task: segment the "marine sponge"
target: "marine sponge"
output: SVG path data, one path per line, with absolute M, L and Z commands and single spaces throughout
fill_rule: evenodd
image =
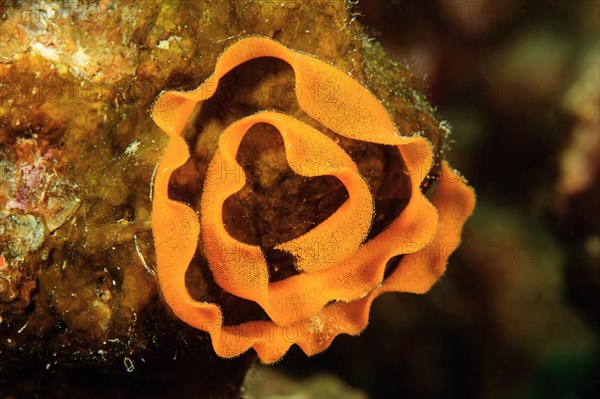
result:
M 154 103 L 151 117 L 171 139 L 158 167 L 154 184 L 152 223 L 157 259 L 157 275 L 164 298 L 176 315 L 191 326 L 210 333 L 215 352 L 221 357 L 234 357 L 253 347 L 264 362 L 275 362 L 295 343 L 309 355 L 325 350 L 339 333 L 357 334 L 366 327 L 371 302 L 378 295 L 386 291 L 425 292 L 443 274 L 447 258 L 459 243 L 462 226 L 474 207 L 474 193 L 446 163 L 442 165 L 439 185 L 430 203 L 419 189 L 433 164 L 432 146 L 426 138 L 401 136 L 383 106 L 366 88 L 340 70 L 312 56 L 292 50 L 269 38 L 253 36 L 240 39 L 220 55 L 213 74 L 198 88 L 189 92 L 169 91 L 161 93 Z M 411 197 L 406 207 L 382 233 L 364 243 L 373 218 L 373 201 L 368 185 L 349 156 L 332 140 L 313 128 L 289 115 L 272 111 L 260 112 L 234 122 L 220 136 L 218 149 L 208 167 L 201 203 L 200 217 L 187 205 L 169 198 L 168 189 L 170 177 L 190 156 L 182 132 L 195 107 L 213 95 L 221 78 L 238 65 L 258 57 L 275 57 L 287 62 L 294 70 L 297 99 L 301 109 L 325 127 L 346 138 L 396 147 L 405 163 L 410 166 Z M 291 254 L 300 273 L 277 282 L 270 282 L 267 263 L 260 247 L 239 242 L 227 232 L 223 222 L 223 205 L 226 199 L 241 189 L 245 183 L 244 172 L 236 161 L 237 150 L 246 132 L 257 123 L 268 123 L 281 132 L 289 164 L 296 173 L 306 176 L 331 175 L 337 177 L 346 187 L 349 197 L 329 218 L 302 236 L 280 244 L 276 247 Z M 224 290 L 236 296 L 256 302 L 271 319 L 267 321 L 249 321 L 236 326 L 225 326 L 219 304 L 195 301 L 186 287 L 185 274 L 199 243 L 203 246 L 215 282 Z M 390 275 L 384 279 L 386 264 L 397 255 L 404 255 Z M 312 256 L 316 247 L 320 250 L 319 257 Z M 306 166 L 319 164 L 318 171 Z

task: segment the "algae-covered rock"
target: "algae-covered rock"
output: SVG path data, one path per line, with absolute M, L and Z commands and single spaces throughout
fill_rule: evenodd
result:
M 74 396 L 86 386 L 60 385 L 66 369 L 79 376 L 100 373 L 95 379 L 98 395 L 132 388 L 164 398 L 189 389 L 235 397 L 252 354 L 228 361 L 216 358 L 204 333 L 197 332 L 174 317 L 159 295 L 150 223 L 153 174 L 168 139 L 149 118 L 150 107 L 160 90 L 194 88 L 212 73 L 217 56 L 235 40 L 247 35 L 264 35 L 333 64 L 367 86 L 388 109 L 404 135 L 423 135 L 433 141 L 438 159 L 446 132 L 417 88 L 423 85 L 407 69 L 388 60 L 380 46 L 370 41 L 354 17 L 351 3 L 344 1 L 233 1 L 166 1 L 0 2 L 0 210 L 0 385 L 5 391 Z M 333 212 L 347 196 L 340 183 L 326 178 L 308 180 L 292 173 L 286 163 L 279 136 L 266 126 L 257 126 L 242 145 L 239 157 L 248 174 L 249 184 L 225 204 L 225 221 L 232 235 L 245 242 L 261 245 L 267 252 L 276 244 L 298 236 Z M 225 77 L 214 98 L 198 109 L 185 135 L 193 151 L 190 161 L 176 172 L 170 184 L 173 197 L 195 206 L 208 162 L 213 155 L 220 132 L 235 119 L 265 108 L 283 110 L 310 124 L 293 97 L 293 72 L 287 64 L 273 59 L 259 59 L 240 66 Z M 377 212 L 373 234 L 380 230 L 403 209 L 408 198 L 403 161 L 385 148 L 340 138 L 320 127 L 352 156 L 373 190 Z M 216 289 L 200 259 L 188 273 L 189 287 L 196 297 L 211 299 L 226 294 Z M 241 320 L 257 314 L 251 304 L 229 297 L 223 306 L 235 309 L 233 318 Z M 282 278 L 291 273 L 290 260 L 274 252 L 270 256 L 273 279 Z M 44 369 L 47 377 L 35 378 L 30 371 Z M 101 383 L 112 378 L 116 383 L 107 386 Z
M 285 375 L 271 368 L 255 365 L 248 371 L 243 388 L 244 396 L 248 399 L 254 399 L 274 397 L 285 399 L 301 398 L 310 399 L 324 398 L 367 399 L 366 393 L 360 390 L 347 385 L 345 382 L 332 375 L 324 373 L 301 379 L 295 379 Z

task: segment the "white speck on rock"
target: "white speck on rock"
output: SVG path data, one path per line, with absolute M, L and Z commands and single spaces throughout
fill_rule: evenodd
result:
M 31 46 L 32 50 L 36 53 L 45 58 L 52 61 L 56 61 L 59 60 L 59 56 L 58 52 L 55 48 L 46 46 L 43 44 L 39 42 L 35 42 L 31 44 Z
M 169 49 L 170 45 L 169 40 L 162 40 L 156 45 L 158 48 L 165 49 Z
M 74 66 L 84 67 L 89 63 L 91 58 L 86 54 L 82 48 L 80 48 L 73 54 L 72 58 L 72 62 Z
M 172 36 L 167 39 L 159 41 L 157 45 L 155 45 L 159 48 L 164 49 L 169 49 L 172 42 L 175 41 L 179 41 L 183 38 L 179 36 Z
M 140 142 L 136 140 L 131 143 L 128 146 L 125 150 L 125 155 L 129 155 L 130 156 L 134 154 L 138 150 L 140 143 Z

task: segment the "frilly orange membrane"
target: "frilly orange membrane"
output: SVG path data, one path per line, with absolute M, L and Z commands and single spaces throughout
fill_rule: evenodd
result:
M 281 358 L 292 344 L 297 344 L 309 355 L 324 351 L 339 333 L 357 334 L 366 327 L 371 303 L 381 293 L 392 291 L 423 293 L 443 274 L 448 256 L 459 245 L 462 226 L 474 208 L 474 192 L 444 161 L 438 187 L 430 203 L 420 191 L 421 182 L 431 169 L 433 156 L 431 144 L 423 137 L 401 137 L 383 106 L 366 88 L 340 70 L 309 55 L 292 50 L 273 40 L 263 37 L 246 37 L 231 45 L 218 58 L 214 73 L 198 88 L 190 92 L 166 91 L 159 95 L 152 109 L 152 119 L 171 138 L 156 172 L 152 213 L 152 224 L 157 260 L 157 275 L 163 296 L 175 314 L 189 325 L 210 333 L 215 352 L 222 357 L 234 357 L 253 347 L 263 362 L 270 363 Z M 169 180 L 173 172 L 187 161 L 190 155 L 181 133 L 195 107 L 215 93 L 219 80 L 236 66 L 258 57 L 276 57 L 286 62 L 294 69 L 298 104 L 309 116 L 338 134 L 353 139 L 397 147 L 405 163 L 410 166 L 411 197 L 405 209 L 382 233 L 364 243 L 371 225 L 374 209 L 369 187 L 346 152 L 332 140 L 312 127 L 286 114 L 272 111 L 260 112 L 234 122 L 221 135 L 217 151 L 209 164 L 201 200 L 200 217 L 187 205 L 170 199 L 168 195 Z M 260 247 L 240 242 L 230 235 L 224 226 L 222 213 L 224 201 L 245 185 L 244 171 L 236 161 L 238 148 L 246 132 L 256 123 L 266 123 L 275 127 L 282 136 L 288 161 L 294 171 L 304 176 L 333 175 L 347 187 L 348 199 L 329 218 L 302 236 L 275 247 L 291 254 L 300 273 L 277 282 L 270 282 L 267 264 Z M 200 241 L 216 283 L 230 294 L 256 302 L 272 320 L 246 322 L 236 326 L 225 326 L 219 304 L 195 301 L 185 285 L 185 274 Z M 404 255 L 392 273 L 384 280 L 384 270 L 389 260 L 398 255 Z

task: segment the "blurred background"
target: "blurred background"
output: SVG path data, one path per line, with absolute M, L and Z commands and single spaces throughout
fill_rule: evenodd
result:
M 387 294 L 375 301 L 369 326 L 360 337 L 339 336 L 329 350 L 308 360 L 296 346 L 274 369 L 257 367 L 250 371 L 246 387 L 254 398 L 278 394 L 276 383 L 262 389 L 259 381 L 289 378 L 286 394 L 295 383 L 297 397 L 416 398 L 600 398 L 599 317 L 600 313 L 599 130 L 600 60 L 599 41 L 600 3 L 596 0 L 569 1 L 519 0 L 361 0 L 356 6 L 359 19 L 397 62 L 408 62 L 424 80 L 424 89 L 439 113 L 452 127 L 450 162 L 467 177 L 478 193 L 477 210 L 467 224 L 461 248 L 451 257 L 446 275 L 427 295 Z M 349 386 L 327 390 L 326 386 L 340 384 L 335 375 Z M 310 395 L 311 386 L 319 389 Z

